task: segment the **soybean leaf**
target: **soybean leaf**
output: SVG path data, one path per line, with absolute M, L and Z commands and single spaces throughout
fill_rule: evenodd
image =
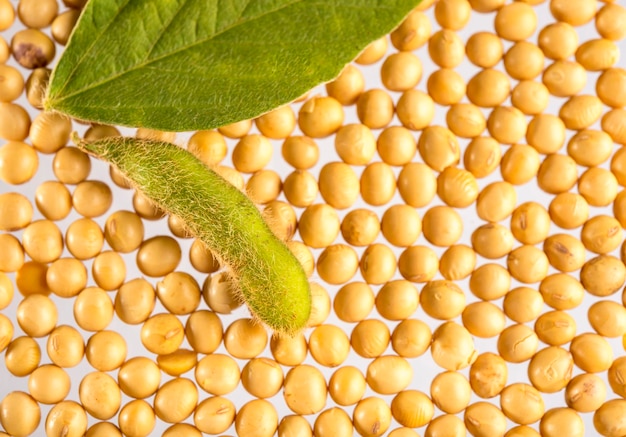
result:
M 178 131 L 213 128 L 259 115 L 293 100 L 317 85 L 332 79 L 372 41 L 389 32 L 418 4 L 420 0 L 90 0 L 80 18 L 67 46 L 52 75 L 45 102 L 46 109 L 60 111 L 79 119 L 104 123 Z

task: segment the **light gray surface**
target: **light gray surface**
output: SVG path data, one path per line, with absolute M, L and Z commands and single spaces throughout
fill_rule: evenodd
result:
M 34 180 L 20 186 L 10 186 L 0 181 L 0 192 L 18 191 L 32 200 L 38 183 L 55 179 L 52 169 L 52 156 L 40 155 L 39 170 Z M 427 353 L 411 362 L 415 371 L 411 388 L 428 393 L 431 379 L 443 370 L 435 365 Z M 144 348 L 139 339 L 140 326 L 127 326 L 115 317 L 109 328 L 123 333 L 128 345 L 128 358 L 143 355 L 152 356 Z M 0 360 L 0 399 L 13 390 L 28 391 L 27 384 L 28 378 L 18 378 L 11 375 L 4 366 L 4 360 Z M 539 190 L 534 181 L 523 186 L 516 187 L 519 204 L 529 200 L 540 202 L 547 207 L 552 197 Z M 464 42 L 472 34 L 480 30 L 492 30 L 493 14 L 473 14 L 471 22 L 459 33 Z M 95 219 L 102 227 L 109 213 L 121 209 L 132 210 L 132 192 L 115 188 L 113 205 L 107 215 Z M 471 231 L 482 223 L 472 206 L 460 211 L 464 221 L 464 232 L 461 242 L 470 245 Z M 321 153 L 319 163 L 310 171 L 317 176 L 323 163 L 339 160 L 331 138 L 318 141 Z M 79 366 L 68 370 L 72 378 L 72 386 L 68 399 L 78 400 L 78 386 L 83 376 L 92 370 L 85 358 Z M 578 333 L 591 331 L 585 310 L 596 300 L 587 294 L 583 304 L 571 313 L 576 319 Z M 77 327 L 72 314 L 73 301 L 51 296 L 59 310 L 59 324 L 69 324 Z M 280 152 L 280 141 L 273 141 L 275 147 L 273 159 L 268 167 L 286 177 L 292 170 L 282 159 Z M 427 48 L 423 47 L 416 51 L 423 64 L 424 74 L 417 88 L 424 91 L 427 77 L 437 67 L 429 60 Z M 359 67 L 366 74 L 366 88 L 382 88 L 379 76 L 380 63 L 372 66 Z M 183 261 L 178 269 L 192 274 L 201 284 L 205 276 L 194 271 L 186 257 L 192 240 L 179 240 L 183 251 Z M 527 382 L 526 364 L 508 364 L 509 372 L 508 383 Z M 145 222 L 146 237 L 169 233 L 165 219 L 155 222 Z M 107 166 L 92 159 L 92 171 L 89 178 L 110 182 Z M 227 397 L 239 407 L 253 398 L 240 386 Z M 20 296 L 17 291 L 13 303 L 1 312 L 13 319 L 16 337 L 23 334 L 14 318 Z M 495 339 L 476 339 L 476 347 L 479 353 L 490 351 L 498 353 Z M 124 256 L 128 270 L 127 280 L 142 276 L 135 266 L 135 252 Z M 552 394 L 543 394 L 547 408 L 565 405 L 563 392 Z M 360 357 L 352 351 L 344 365 L 356 365 L 365 373 L 369 360 Z M 276 407 L 280 418 L 291 413 L 279 392 L 271 401 Z M 581 42 L 597 36 L 593 23 L 577 28 Z M 539 30 L 552 19 L 546 3 L 536 7 L 540 21 Z M 479 70 L 466 59 L 457 70 L 467 80 Z M 246 310 L 242 307 L 230 316 L 221 316 L 225 327 L 236 318 L 248 316 Z M 440 322 L 429 317 L 419 308 L 414 316 L 428 322 L 433 331 Z M 592 422 L 592 413 L 581 414 L 585 422 L 587 435 L 596 435 Z M 594 85 L 598 74 L 590 72 L 584 93 L 595 94 Z M 446 108 L 437 106 L 434 124 L 445 125 Z M 343 328 L 349 333 L 353 326 L 339 320 L 332 313 L 327 321 Z M 625 355 L 620 339 L 610 339 L 616 357 Z M 69 217 L 58 223 L 63 232 L 79 215 L 73 210 Z M 564 99 L 552 98 L 547 112 L 556 114 Z M 481 188 L 500 178 L 498 170 L 489 177 L 477 181 Z M 467 279 L 458 283 L 466 292 L 468 304 L 476 300 L 469 290 Z M 354 106 L 346 108 L 347 122 L 358 122 Z M 43 426 L 49 406 L 42 405 L 42 421 L 37 435 L 44 435 Z M 50 362 L 45 353 L 46 338 L 38 340 L 42 350 L 42 364 Z M 381 217 L 386 207 L 377 208 L 368 206 L 360 201 L 355 207 L 369 207 Z M 592 215 L 603 213 L 611 214 L 610 208 L 591 208 Z M 159 435 L 169 425 L 159 422 L 152 435 Z M 1 34 L 7 41 L 19 26 L 17 19 L 15 27 Z M 318 366 L 327 378 L 336 370 Z M 403 202 L 397 192 L 390 204 Z M 327 286 L 331 298 L 339 287 Z M 183 144 L 188 135 L 178 134 L 178 142 Z M 621 303 L 621 292 L 609 298 Z M 416 244 L 430 245 L 421 235 Z M 163 312 L 164 308 L 158 303 L 153 313 Z M 73 127 L 82 133 L 85 127 L 75 123 Z M 552 224 L 551 233 L 564 232 Z M 306 363 L 315 365 L 314 359 L 307 355 Z M 268 346 L 262 356 L 272 357 Z M 332 399 L 328 397 L 327 409 L 334 406 Z M 22 96 L 18 101 L 28 107 L 26 99 Z M 615 397 L 607 383 L 609 399 Z M 200 400 L 210 396 L 200 390 Z M 229 139 L 229 151 L 237 143 Z M 499 397 L 487 401 L 499 405 Z M 123 394 L 122 405 L 131 400 Z M 193 380 L 193 371 L 183 375 Z M 440 248 L 432 247 L 439 255 L 444 251 Z M 354 407 L 343 407 L 349 415 Z M 469 141 L 460 139 L 463 149 Z M 374 309 L 370 317 L 380 318 Z M 400 93 L 391 93 L 396 102 Z M 419 208 L 420 217 L 428 208 Z M 36 210 L 34 219 L 43 218 Z M 572 235 L 579 237 L 579 230 L 573 230 Z M 368 387 L 366 396 L 375 395 Z M 622 40 L 619 47 L 626 50 L 626 45 Z M 389 402 L 394 396 L 381 396 Z M 313 93 L 324 93 L 322 86 Z M 222 344 L 217 352 L 226 353 Z M 85 266 L 90 269 L 92 261 L 86 261 Z M 472 402 L 483 400 L 473 395 Z M 86 340 L 91 333 L 82 331 Z M 401 279 L 400 273 L 396 272 L 394 279 Z M 352 280 L 362 280 L 359 273 Z M 398 427 L 394 420 L 390 430 Z M 432 19 L 433 29 L 437 28 L 436 21 Z M 381 234 L 377 241 L 383 243 L 384 239 Z M 164 374 L 163 383 L 171 378 Z M 396 324 L 387 322 L 391 330 Z M 227 434 L 235 434 L 233 426 Z M 623 68 L 626 64 L 623 59 L 619 63 Z M 354 168 L 359 175 L 363 168 Z M 394 167 L 394 174 L 398 174 L 400 169 Z M 348 212 L 339 211 L 341 218 Z M 356 248 L 359 256 L 364 249 Z M 154 285 L 158 280 L 148 278 Z M 246 362 L 238 360 L 241 368 Z M 322 251 L 312 250 L 316 256 Z M 314 273 L 313 280 L 321 280 Z M 95 285 L 90 277 L 88 285 Z M 460 372 L 468 375 L 468 368 Z M 90 417 L 90 425 L 97 421 Z M 318 196 L 317 202 L 323 202 L 322 197 Z M 530 41 L 536 41 L 537 32 Z M 506 265 L 504 259 L 496 262 Z M 395 117 L 392 124 L 399 125 Z M 115 379 L 117 371 L 110 373 Z M 574 376 L 582 371 L 575 369 Z M 505 42 L 505 49 L 512 44 Z M 228 157 L 224 164 L 231 164 Z M 70 256 L 66 249 L 63 256 Z M 200 308 L 207 308 L 203 301 Z M 568 131 L 568 139 L 574 133 Z M 422 160 L 416 154 L 415 161 Z M 433 204 L 441 204 L 438 198 Z M 394 249 L 398 257 L 401 251 Z M 316 416 L 310 416 L 311 424 Z M 501 62 L 496 68 L 503 69 Z M 186 422 L 193 423 L 191 416 Z M 432 18 L 432 9 L 427 14 Z M 389 53 L 395 49 L 390 45 Z M 125 132 L 132 135 L 132 129 Z M 299 215 L 303 209 L 296 209 Z M 513 323 L 507 319 L 507 326 Z M 423 428 L 417 432 L 423 435 Z M 13 59 L 8 62 L 15 66 Z M 388 352 L 394 353 L 389 346 Z M 608 168 L 608 162 L 602 166 Z M 518 285 L 513 281 L 512 287 Z M 601 377 L 606 380 L 604 372 Z M 436 416 L 442 413 L 437 410 Z M 479 259 L 479 263 L 487 262 Z

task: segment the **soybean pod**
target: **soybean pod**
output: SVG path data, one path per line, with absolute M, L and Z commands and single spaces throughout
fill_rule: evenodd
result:
M 311 308 L 310 285 L 302 267 L 284 243 L 275 236 L 265 222 L 256 206 L 240 191 L 186 150 L 167 142 L 130 138 L 114 137 L 91 142 L 79 142 L 79 148 L 114 166 L 131 181 L 132 185 L 165 211 L 180 218 L 192 234 L 204 242 L 229 269 L 240 294 L 254 316 L 278 333 L 293 334 L 304 328 L 309 318 Z

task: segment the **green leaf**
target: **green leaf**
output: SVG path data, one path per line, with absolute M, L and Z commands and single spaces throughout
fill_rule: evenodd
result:
M 318 84 L 331 80 L 372 41 L 388 33 L 418 4 L 420 0 L 90 0 L 80 18 L 67 46 L 52 75 L 45 102 L 46 109 L 60 111 L 79 119 L 103 123 L 177 131 L 207 129 L 254 117 L 294 100 Z

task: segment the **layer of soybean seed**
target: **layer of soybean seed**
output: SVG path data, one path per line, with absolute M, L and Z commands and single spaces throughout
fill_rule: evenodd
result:
M 242 313 L 228 275 L 201 241 L 193 240 L 177 217 L 166 218 L 170 235 L 153 235 L 151 226 L 165 215 L 139 193 L 123 209 L 113 210 L 113 197 L 130 183 L 113 169 L 106 183 L 92 178 L 90 158 L 68 142 L 71 131 L 80 126 L 63 116 L 26 110 L 25 103 L 37 109 L 54 61 L 76 21 L 85 0 L 0 0 L 0 31 L 16 28 L 12 40 L 0 39 L 0 177 L 5 187 L 0 195 L 0 309 L 16 308 L 14 316 L 0 313 L 0 346 L 8 373 L 24 380 L 24 390 L 2 394 L 0 425 L 10 435 L 31 435 L 43 426 L 48 436 L 148 436 L 160 429 L 165 436 L 235 433 L 244 436 L 380 436 L 441 436 L 581 436 L 596 432 L 609 437 L 626 435 L 626 357 L 611 345 L 621 337 L 626 348 L 626 246 L 623 240 L 626 223 L 626 121 L 626 72 L 619 60 L 619 44 L 626 36 L 626 8 L 615 1 L 577 0 L 452 0 L 424 1 L 391 35 L 375 41 L 320 94 L 310 95 L 258 118 L 191 135 L 185 147 L 258 202 L 273 231 L 288 244 L 313 279 L 311 328 L 292 338 L 276 338 Z M 114 330 L 116 321 L 136 326 L 144 351 L 129 350 L 128 333 Z M 428 355 L 439 369 L 431 381 L 424 381 L 415 358 Z M 120 134 L 116 127 L 93 125 L 83 135 L 89 140 Z M 494 23 L 464 38 L 460 34 L 478 14 Z M 137 129 L 136 136 L 183 143 L 172 133 Z M 267 168 L 277 155 L 294 170 L 284 175 Z M 509 373 L 515 364 L 526 367 L 527 380 L 513 382 Z M 44 162 L 51 162 L 53 179 L 33 181 Z M 364 69 L 379 68 L 380 88 L 366 82 Z M 91 370 L 75 381 L 72 368 L 85 360 Z M 526 197 L 527 184 L 536 184 L 546 201 Z M 588 320 L 577 320 L 569 313 L 585 303 Z M 583 42 L 581 26 L 595 27 L 596 36 Z M 473 66 L 469 78 L 456 71 L 466 60 Z M 74 320 L 59 316 L 69 298 Z M 20 193 L 22 184 L 34 185 L 32 200 Z M 583 414 L 592 413 L 594 430 L 584 429 Z M 551 14 L 553 21 L 540 28 L 538 14 Z M 183 271 L 179 264 L 186 258 L 195 271 Z M 554 406 L 553 392 L 562 396 L 559 406 Z M 428 58 L 438 67 L 424 67 Z

